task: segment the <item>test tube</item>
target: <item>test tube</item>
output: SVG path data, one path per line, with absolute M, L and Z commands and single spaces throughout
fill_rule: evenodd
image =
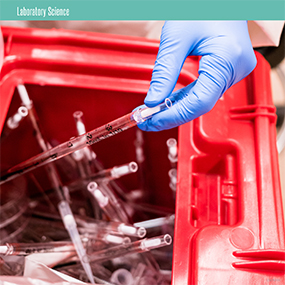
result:
M 16 113 L 7 120 L 7 125 L 9 129 L 14 129 L 18 127 L 20 122 L 22 121 L 22 119 L 28 115 L 28 109 L 24 106 L 20 106 L 22 107 L 19 107 Z
M 147 238 L 133 242 L 129 244 L 124 245 L 120 245 L 104 249 L 104 250 L 94 252 L 92 255 L 86 255 L 83 259 L 83 261 L 88 262 L 99 262 L 112 259 L 117 257 L 121 257 L 127 255 L 127 254 L 136 253 L 146 252 L 150 250 L 155 249 L 169 245 L 172 243 L 172 237 L 168 234 L 164 235 L 163 235 L 151 238 Z
M 177 166 L 178 156 L 177 142 L 176 139 L 172 138 L 169 138 L 166 143 L 168 148 L 168 158 L 170 162 L 172 167 L 176 167 Z

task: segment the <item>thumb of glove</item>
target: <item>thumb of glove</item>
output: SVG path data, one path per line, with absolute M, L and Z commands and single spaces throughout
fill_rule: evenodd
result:
M 188 55 L 189 48 L 185 42 L 180 40 L 182 38 L 175 35 L 176 31 L 174 27 L 169 27 L 169 25 L 165 24 L 162 30 L 160 44 L 158 53 L 152 73 L 152 77 L 149 90 L 146 97 L 144 101 L 145 105 L 149 107 L 153 107 L 163 102 L 172 92 L 176 84 L 179 75 L 186 58 Z

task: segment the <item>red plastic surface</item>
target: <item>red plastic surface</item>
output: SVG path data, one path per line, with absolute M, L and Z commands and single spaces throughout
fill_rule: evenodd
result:
M 190 123 L 179 128 L 179 149 L 178 182 L 173 260 L 173 285 L 197 284 L 271 284 L 272 280 L 284 285 L 284 227 L 278 171 L 278 162 L 275 141 L 275 117 L 270 88 L 269 66 L 258 53 L 258 64 L 254 72 L 248 77 L 228 90 L 211 112 Z M 137 38 L 78 32 L 55 30 L 22 29 L 2 27 L 5 43 L 5 60 L 0 79 L 0 128 L 5 134 L 5 124 L 8 117 L 14 114 L 21 102 L 15 87 L 24 83 L 36 108 L 42 128 L 49 141 L 63 142 L 76 134 L 72 116 L 73 112 L 79 110 L 84 112 L 87 129 L 92 129 L 127 113 L 142 103 L 149 86 L 151 73 L 158 49 L 158 42 Z M 166 139 L 177 136 L 177 129 L 156 133 L 144 133 L 145 149 L 148 170 L 145 174 L 150 192 L 150 203 L 172 210 L 174 205 L 168 177 L 169 163 L 167 156 Z M 1 172 L 40 152 L 27 121 L 23 121 L 20 127 L 1 142 Z M 135 160 L 134 146 L 135 128 L 91 146 L 107 168 Z M 188 58 L 178 81 L 177 88 L 185 86 L 197 77 L 198 58 Z M 136 188 L 137 176 L 127 177 L 124 183 L 131 190 Z
M 278 157 L 276 149 L 275 110 L 271 97 L 270 76 L 270 69 L 268 64 L 261 55 L 257 54 L 258 64 L 252 74 L 228 90 L 211 111 L 198 119 L 180 127 L 179 131 L 178 186 L 177 193 L 173 272 L 173 284 L 285 284 L 285 250 L 284 240 L 285 236 L 279 175 L 278 168 Z

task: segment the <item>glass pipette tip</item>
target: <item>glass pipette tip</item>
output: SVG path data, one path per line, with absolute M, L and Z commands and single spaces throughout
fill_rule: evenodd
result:
M 172 237 L 168 234 L 163 235 L 151 238 L 147 238 L 140 240 L 132 242 L 132 243 L 114 246 L 103 250 L 94 252 L 93 254 L 87 255 L 83 257 L 83 262 L 95 262 L 112 259 L 116 257 L 121 257 L 128 254 L 145 252 L 154 249 L 170 245 L 172 242 Z
M 71 239 L 73 243 L 82 265 L 91 283 L 94 284 L 94 280 L 90 264 L 87 262 L 83 262 L 83 257 L 86 256 L 86 252 L 84 248 L 78 231 L 77 228 L 75 220 L 69 205 L 66 201 L 61 201 L 58 206 L 59 207 L 59 211 L 66 229 L 68 232 Z
M 6 172 L 1 178 L 0 185 L 16 177 L 41 166 L 47 164 L 74 152 L 75 151 L 91 145 L 110 137 L 120 133 L 132 127 L 145 121 L 150 118 L 155 114 L 161 112 L 166 109 L 170 108 L 172 104 L 171 100 L 167 98 L 164 102 L 153 108 L 143 107 L 137 109 L 130 113 L 104 125 L 84 134 L 72 139 L 46 151 L 35 156 L 13 167 Z

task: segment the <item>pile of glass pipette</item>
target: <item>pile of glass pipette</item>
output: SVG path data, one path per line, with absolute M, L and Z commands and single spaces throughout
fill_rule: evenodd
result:
M 78 111 L 73 114 L 79 136 L 52 148 L 45 139 L 38 122 L 35 109 L 23 85 L 19 85 L 18 90 L 24 106 L 28 112 L 21 117 L 15 115 L 8 121 L 16 121 L 16 129 L 24 117 L 29 117 L 35 132 L 36 139 L 43 152 L 36 156 L 8 170 L 1 178 L 1 184 L 9 183 L 27 173 L 37 182 L 32 170 L 44 165 L 53 189 L 51 193 L 45 193 L 39 198 L 30 203 L 33 213 L 28 225 L 33 227 L 33 231 L 23 229 L 21 238 L 12 240 L 0 245 L 0 272 L 7 274 L 18 274 L 5 260 L 5 256 L 26 256 L 32 254 L 64 253 L 69 252 L 70 258 L 68 263 L 63 262 L 58 264 L 56 269 L 85 281 L 103 284 L 121 284 L 118 280 L 124 278 L 130 282 L 125 284 L 170 284 L 170 275 L 160 270 L 157 259 L 164 260 L 166 256 L 171 259 L 171 250 L 158 252 L 155 259 L 148 251 L 171 245 L 174 222 L 173 215 L 147 220 L 133 224 L 130 217 L 132 211 L 131 206 L 121 200 L 116 192 L 123 192 L 120 185 L 116 183 L 116 179 L 137 172 L 143 160 L 141 131 L 135 143 L 138 162 L 132 162 L 106 169 L 102 165 L 94 152 L 89 146 L 93 144 L 123 131 L 149 118 L 154 114 L 170 107 L 171 102 L 167 100 L 162 104 L 154 108 L 142 108 L 87 133 L 82 119 L 83 113 Z M 66 156 L 75 162 L 79 174 L 77 178 L 67 185 L 63 185 L 54 162 Z M 88 216 L 71 196 L 83 190 L 90 200 L 92 217 Z M 119 269 L 114 270 L 106 269 L 105 263 L 115 260 L 111 267 Z M 120 263 L 122 258 L 127 263 L 122 266 L 127 268 L 119 268 L 113 264 Z M 72 208 L 82 209 L 82 215 L 73 214 Z M 56 196 L 58 212 L 54 209 L 53 201 Z M 137 195 L 138 190 L 134 190 L 132 194 Z M 77 261 L 80 261 L 82 268 L 80 269 Z M 169 152 L 173 155 L 173 146 Z M 38 236 L 46 238 L 40 241 Z

